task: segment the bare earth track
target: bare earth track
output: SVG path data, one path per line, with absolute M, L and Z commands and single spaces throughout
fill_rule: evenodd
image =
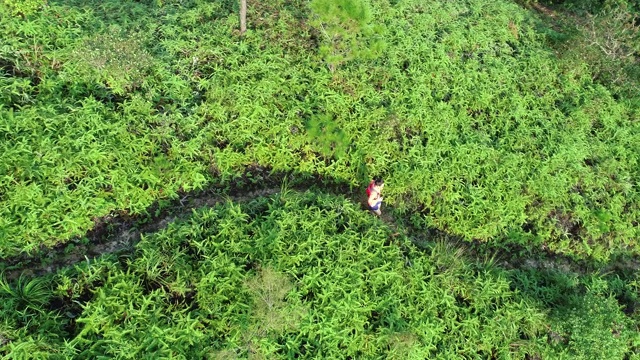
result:
M 44 248 L 32 255 L 22 255 L 14 258 L 0 259 L 0 270 L 8 280 L 14 280 L 21 276 L 34 277 L 52 273 L 60 269 L 86 261 L 91 261 L 103 255 L 118 253 L 131 253 L 142 235 L 159 231 L 167 227 L 169 223 L 189 216 L 195 209 L 213 206 L 224 201 L 245 202 L 260 197 L 275 195 L 282 190 L 281 182 L 295 179 L 292 174 L 279 174 L 272 177 L 265 176 L 266 180 L 250 189 L 230 186 L 224 191 L 214 188 L 200 192 L 188 193 L 155 216 L 149 217 L 132 217 L 125 214 L 109 216 L 101 219 L 87 234 L 83 240 L 79 239 L 51 248 Z M 576 261 L 567 257 L 542 251 L 531 256 L 519 256 L 505 250 L 496 250 L 488 244 L 464 241 L 458 237 L 434 229 L 427 232 L 411 228 L 392 217 L 392 209 L 384 214 L 381 220 L 388 224 L 396 233 L 402 232 L 420 248 L 439 239 L 453 243 L 458 247 L 464 248 L 466 254 L 479 259 L 486 257 L 487 252 L 496 254 L 496 264 L 506 269 L 532 269 L 579 274 L 596 271 L 601 273 L 612 272 L 624 273 L 640 269 L 640 261 L 635 258 L 612 262 L 596 267 L 591 263 L 584 261 Z M 353 202 L 362 202 L 360 194 L 345 185 L 318 179 L 290 186 L 289 190 L 300 191 L 312 190 L 348 196 Z M 260 168 L 249 168 L 246 173 L 266 175 L 267 170 Z M 513 249 L 518 252 L 523 249 Z

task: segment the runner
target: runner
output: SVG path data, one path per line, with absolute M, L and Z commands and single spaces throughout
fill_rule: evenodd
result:
M 380 209 L 383 198 L 381 195 L 381 192 L 384 187 L 384 181 L 380 178 L 374 178 L 370 183 L 366 191 L 368 198 L 368 208 L 375 214 L 379 216 L 381 215 L 381 209 Z

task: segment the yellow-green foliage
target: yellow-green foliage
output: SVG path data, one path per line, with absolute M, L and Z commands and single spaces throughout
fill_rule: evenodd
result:
M 47 5 L 45 0 L 2 0 L 0 3 L 0 13 L 4 16 L 20 16 L 24 18 L 37 12 L 38 10 Z
M 605 88 L 593 82 L 587 66 L 561 68 L 543 40 L 530 13 L 509 2 L 481 0 L 459 1 L 374 1 L 366 4 L 369 24 L 384 24 L 385 31 L 376 35 L 387 45 L 377 58 L 355 57 L 329 73 L 318 47 L 323 45 L 317 27 L 311 27 L 308 3 L 272 0 L 250 6 L 250 31 L 241 38 L 234 35 L 237 19 L 232 7 L 216 1 L 192 1 L 159 3 L 127 1 L 86 2 L 69 0 L 52 3 L 28 17 L 1 17 L 5 43 L 0 50 L 0 256 L 66 241 L 92 228 L 95 219 L 117 211 L 142 214 L 155 200 L 175 197 L 177 193 L 229 181 L 249 165 L 263 165 L 275 171 L 291 171 L 300 183 L 312 176 L 353 185 L 366 185 L 365 174 L 382 174 L 387 182 L 385 201 L 403 212 L 413 212 L 415 225 L 437 228 L 462 237 L 500 244 L 512 243 L 602 260 L 619 251 L 638 252 L 640 200 L 636 184 L 639 177 L 640 122 L 628 102 L 615 100 Z M 337 137 L 323 140 L 305 131 L 305 125 L 319 116 L 327 117 Z
M 543 354 L 551 358 L 567 355 L 599 356 L 606 345 L 608 359 L 620 359 L 633 352 L 634 326 L 602 288 L 581 292 L 578 281 L 564 287 L 558 284 L 537 285 L 536 275 L 505 271 L 487 262 L 475 263 L 461 251 L 441 241 L 428 251 L 418 251 L 404 235 L 394 237 L 387 226 L 343 197 L 291 192 L 241 205 L 232 202 L 195 211 L 189 219 L 170 224 L 167 229 L 143 238 L 131 256 L 107 258 L 59 272 L 55 277 L 0 285 L 0 335 L 8 341 L 0 347 L 0 354 L 16 358 L 35 350 L 54 359 L 71 357 L 132 359 L 143 358 L 303 358 L 424 359 L 480 358 L 523 359 Z M 40 302 L 24 301 L 27 288 L 40 292 Z M 534 291 L 554 292 L 556 300 L 544 297 Z M 552 303 L 558 299 L 569 299 L 567 306 Z M 565 341 L 547 341 L 553 333 Z

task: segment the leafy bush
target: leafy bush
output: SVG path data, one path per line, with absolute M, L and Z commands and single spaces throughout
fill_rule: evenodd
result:
M 0 11 L 4 12 L 8 15 L 25 17 L 31 15 L 44 6 L 46 6 L 46 0 L 3 0 L 0 4 Z
M 628 346 L 631 336 L 630 332 L 624 331 L 628 321 L 619 310 L 619 304 L 613 299 L 595 295 L 588 293 L 583 300 L 567 313 L 562 314 L 563 321 L 560 327 L 568 338 L 569 351 L 574 359 L 623 359 L 629 350 Z
M 65 66 L 70 68 L 68 72 L 77 78 L 70 81 L 78 81 L 85 78 L 87 82 L 105 83 L 116 95 L 123 96 L 141 86 L 146 74 L 152 63 L 152 58 L 143 47 L 142 40 L 133 36 L 120 36 L 117 28 L 109 28 L 106 33 L 85 40 L 76 50 L 71 53 L 70 59 Z
M 632 351 L 632 347 L 640 342 L 637 331 L 632 330 L 635 326 L 620 310 L 620 305 L 613 296 L 608 296 L 607 282 L 601 279 L 595 278 L 583 296 L 573 296 L 568 299 L 566 305 L 556 309 L 552 315 L 553 322 L 551 342 L 554 347 L 556 358 L 564 357 L 574 359 L 623 359 Z

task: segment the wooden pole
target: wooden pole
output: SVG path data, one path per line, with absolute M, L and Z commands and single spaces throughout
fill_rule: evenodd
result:
M 246 31 L 246 22 L 247 4 L 247 0 L 240 0 L 240 34 L 244 34 Z

